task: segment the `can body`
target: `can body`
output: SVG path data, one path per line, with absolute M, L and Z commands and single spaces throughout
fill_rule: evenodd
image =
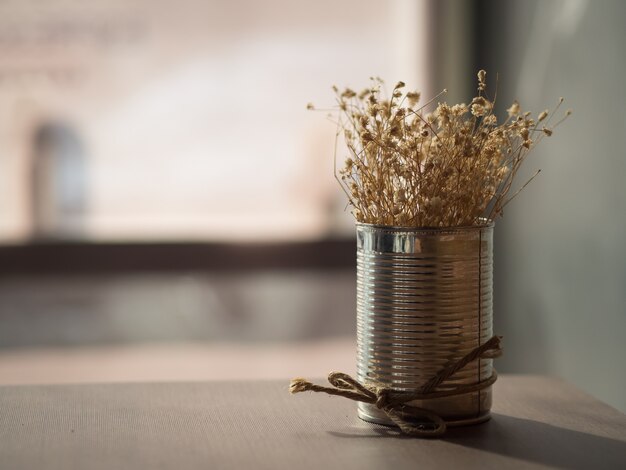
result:
M 459 359 L 492 336 L 492 267 L 493 223 L 480 226 L 438 229 L 413 229 L 357 224 L 357 376 L 361 383 L 374 382 L 403 392 L 417 389 L 452 361 Z M 436 412 L 450 425 L 472 424 L 489 419 L 493 391 L 489 388 L 477 392 L 409 403 Z M 492 373 L 492 359 L 479 359 L 469 364 L 436 389 L 445 390 L 463 384 L 474 384 L 489 378 Z M 374 404 L 358 403 L 358 414 L 363 420 L 390 425 L 394 424 Z

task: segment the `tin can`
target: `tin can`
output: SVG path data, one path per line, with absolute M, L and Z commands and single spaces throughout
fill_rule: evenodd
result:
M 478 226 L 435 229 L 400 228 L 357 223 L 357 378 L 362 383 L 375 383 L 401 391 L 415 391 L 452 361 L 459 359 L 492 337 L 492 268 L 493 222 Z M 493 392 L 490 387 L 480 391 L 441 398 L 414 401 L 409 404 L 434 411 L 450 425 L 474 424 L 489 419 Z M 492 373 L 492 359 L 478 359 L 465 367 L 436 389 L 445 390 L 461 385 L 475 384 L 489 378 Z M 376 405 L 358 403 L 358 416 L 367 421 L 387 425 L 394 424 Z

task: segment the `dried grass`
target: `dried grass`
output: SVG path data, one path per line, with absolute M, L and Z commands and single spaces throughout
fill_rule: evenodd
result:
M 517 172 L 530 151 L 545 137 L 552 135 L 553 131 L 572 111 L 567 111 L 561 120 L 550 127 L 550 122 L 562 103 L 562 97 L 553 111 L 545 110 L 534 119 L 515 102 L 508 110 L 508 118 L 499 124 L 493 112 L 495 100 L 486 97 L 486 72 L 478 72 L 478 95 L 468 104 L 449 105 L 440 101 L 432 112 L 425 112 L 446 90 L 419 108 L 419 92 L 405 92 L 405 83 L 397 82 L 389 98 L 383 93 L 384 82 L 379 78 L 372 78 L 372 85 L 359 93 L 348 88 L 341 91 L 335 86 L 337 106 L 333 109 L 338 128 L 337 138 L 343 133 L 349 153 L 336 177 L 347 196 L 357 222 L 407 227 L 444 227 L 478 225 L 485 219 L 492 220 L 502 215 L 505 207 L 539 172 L 510 196 Z

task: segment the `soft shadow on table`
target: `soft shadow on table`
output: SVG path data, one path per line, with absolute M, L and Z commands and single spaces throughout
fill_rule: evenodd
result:
M 493 414 L 492 419 L 483 425 L 471 429 L 451 428 L 446 439 L 456 444 L 516 458 L 563 468 L 579 469 L 602 468 L 626 468 L 626 442 L 563 428 L 536 421 L 497 414 Z
M 527 461 L 561 468 L 578 469 L 600 468 L 604 469 L 619 468 L 626 468 L 626 442 L 563 428 L 536 421 L 497 414 L 493 414 L 491 420 L 486 423 L 471 427 L 449 429 L 444 439 L 450 443 Z M 353 434 L 330 432 L 333 436 L 347 438 L 381 438 L 414 439 L 400 434 L 391 428 L 368 425 L 367 434 Z

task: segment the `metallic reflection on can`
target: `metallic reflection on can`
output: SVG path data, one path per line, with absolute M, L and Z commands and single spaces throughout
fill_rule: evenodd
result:
M 458 359 L 492 337 L 492 251 L 493 223 L 480 226 L 438 229 L 413 229 L 357 224 L 357 374 L 360 382 L 374 382 L 400 390 L 416 390 L 451 361 Z M 477 423 L 489 418 L 492 396 L 490 387 L 481 391 L 443 398 L 410 402 L 415 406 L 431 409 L 452 425 Z M 473 384 L 491 377 L 493 359 L 478 359 L 458 372 L 436 390 L 446 390 L 462 384 Z M 358 403 L 358 414 L 363 420 L 390 425 L 394 424 L 374 404 Z

